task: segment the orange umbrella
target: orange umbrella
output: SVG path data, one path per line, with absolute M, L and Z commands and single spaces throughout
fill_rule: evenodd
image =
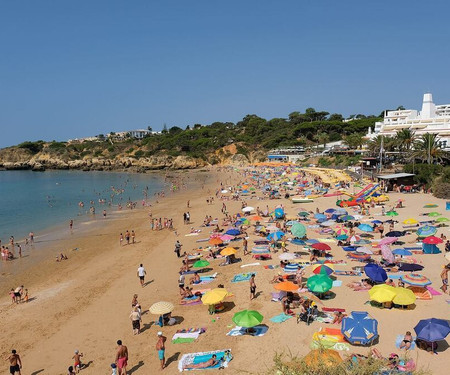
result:
M 307 354 L 303 359 L 305 363 L 309 366 L 316 367 L 320 365 L 327 367 L 335 366 L 343 361 L 341 357 L 337 351 L 329 349 L 316 349 Z
M 210 244 L 215 245 L 219 245 L 223 243 L 223 241 L 219 238 L 211 238 L 209 241 Z
M 274 285 L 274 288 L 281 291 L 287 291 L 285 292 L 292 291 L 296 291 L 299 289 L 299 285 L 293 283 L 289 281 L 283 281 L 285 282 L 281 282 Z
M 220 254 L 223 256 L 228 256 L 233 255 L 237 253 L 236 249 L 232 247 L 227 247 L 221 251 Z
M 261 221 L 262 219 L 263 218 L 257 215 L 254 216 L 253 215 L 250 219 L 253 221 Z

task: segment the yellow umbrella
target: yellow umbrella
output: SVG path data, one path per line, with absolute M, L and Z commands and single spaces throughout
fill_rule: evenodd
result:
M 387 302 L 391 302 L 394 298 L 396 296 L 396 292 L 395 288 L 389 285 L 383 284 L 379 284 L 381 285 L 376 285 L 369 290 L 370 299 L 377 302 L 382 303 Z
M 149 308 L 150 313 L 151 313 L 155 315 L 161 315 L 169 313 L 173 311 L 174 307 L 173 303 L 162 301 L 155 303 Z
M 201 299 L 204 305 L 213 305 L 219 303 L 226 297 L 228 293 L 226 289 L 222 288 L 215 288 L 205 293 Z
M 418 224 L 418 221 L 416 219 L 412 218 L 409 218 L 405 220 L 404 219 L 403 224 L 411 225 Z
M 233 255 L 237 253 L 236 249 L 235 249 L 231 247 L 227 247 L 225 248 L 219 253 L 223 256 L 228 256 Z
M 412 290 L 400 287 L 396 287 L 398 288 L 395 288 L 396 294 L 397 293 L 393 300 L 393 303 L 404 306 L 413 304 L 416 300 L 416 296 Z

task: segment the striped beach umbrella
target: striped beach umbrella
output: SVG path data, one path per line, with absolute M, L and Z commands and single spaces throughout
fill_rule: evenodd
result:
M 434 235 L 437 231 L 437 228 L 434 227 L 429 225 L 425 225 L 425 226 L 419 228 L 416 233 L 420 237 L 426 237 Z
M 352 259 L 353 259 L 361 261 L 365 261 L 371 258 L 369 254 L 360 253 L 356 252 L 351 252 L 347 255 Z
M 406 274 L 401 276 L 402 281 L 410 285 L 419 286 L 423 286 L 430 285 L 431 281 L 426 277 L 420 274 L 410 273 L 412 274 Z
M 160 301 L 153 304 L 149 309 L 150 313 L 156 315 L 161 315 L 169 313 L 173 311 L 174 307 L 172 303 L 164 301 Z
M 329 263 L 325 264 L 317 264 L 312 266 L 312 272 L 315 274 L 319 274 L 323 272 L 324 272 L 328 275 L 331 275 L 334 271 L 334 269 L 333 264 Z

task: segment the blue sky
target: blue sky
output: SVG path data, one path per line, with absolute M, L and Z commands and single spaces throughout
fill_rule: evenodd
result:
M 290 112 L 311 107 L 347 115 L 356 113 L 377 114 L 384 109 L 399 106 L 420 109 L 422 93 L 431 91 L 437 104 L 450 103 L 450 48 L 448 43 L 450 2 L 445 1 L 383 0 L 367 2 L 358 0 L 326 1 L 317 0 L 243 1 L 186 0 L 180 1 L 100 0 L 80 1 L 44 0 L 5 1 L 0 4 L 0 148 L 27 140 L 59 140 L 150 126 L 157 131 L 166 123 L 168 127 L 217 121 L 238 121 L 248 114 L 256 114 L 265 118 L 286 117 Z

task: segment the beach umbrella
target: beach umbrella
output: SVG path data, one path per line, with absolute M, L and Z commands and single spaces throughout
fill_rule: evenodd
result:
M 441 214 L 437 212 L 432 212 L 428 214 L 428 216 L 433 217 L 441 216 Z
M 200 260 L 196 261 L 193 265 L 193 268 L 203 268 L 208 266 L 211 264 L 208 261 L 204 260 Z
M 225 234 L 235 236 L 240 234 L 240 230 L 233 228 L 232 229 L 228 229 L 225 233 Z
M 390 211 L 386 213 L 386 216 L 392 216 L 390 217 L 397 216 L 398 216 L 398 213 L 395 211 Z
M 393 300 L 392 302 L 395 304 L 405 306 L 413 304 L 416 300 L 416 297 L 413 291 L 409 289 L 400 287 L 395 287 L 396 295 Z
M 219 245 L 223 243 L 223 242 L 220 238 L 214 237 L 216 238 L 211 238 L 208 242 L 213 245 Z
M 396 237 L 386 237 L 382 239 L 379 242 L 380 245 L 388 245 L 393 243 L 397 241 L 399 239 Z
M 403 231 L 391 231 L 385 234 L 386 237 L 398 237 L 396 238 L 404 236 L 406 233 Z
M 358 247 L 355 251 L 358 253 L 366 254 L 371 255 L 373 254 L 373 251 L 370 249 L 366 247 Z
M 349 252 L 348 255 L 350 258 L 361 261 L 365 261 L 370 259 L 372 257 L 368 254 L 361 253 L 355 252 Z
M 431 300 L 433 297 L 431 293 L 427 288 L 418 286 L 409 286 L 406 288 L 410 290 L 413 292 L 417 299 L 426 300 Z
M 356 219 L 353 216 L 349 215 L 342 215 L 344 216 L 340 216 L 339 219 L 343 221 L 350 221 Z
M 323 212 L 330 214 L 335 213 L 336 210 L 333 208 L 329 208 L 327 209 Z
M 296 255 L 292 253 L 283 253 L 278 256 L 280 258 L 278 259 L 285 260 L 291 260 L 296 259 Z
M 449 219 L 445 217 L 441 217 L 437 219 L 436 218 L 436 222 L 442 223 L 443 222 L 448 222 L 449 220 Z
M 258 312 L 254 310 L 243 310 L 239 312 L 238 312 L 233 316 L 232 321 L 238 326 L 246 328 L 250 328 L 260 324 L 263 320 L 263 316 Z
M 253 208 L 255 207 L 248 206 L 246 207 L 245 207 L 241 210 L 244 212 L 250 212 L 256 209 Z
M 403 224 L 410 225 L 418 224 L 418 221 L 416 219 L 412 218 L 409 218 L 405 220 L 404 219 Z
M 412 273 L 408 274 L 406 274 L 401 276 L 401 280 L 405 283 L 416 286 L 425 286 L 431 284 L 431 281 L 426 277 L 420 274 Z
M 337 365 L 343 361 L 340 355 L 337 351 L 331 349 L 327 349 L 319 348 L 321 349 L 316 349 L 309 352 L 303 359 L 306 365 L 311 369 L 318 367 L 332 367 Z
M 360 237 L 360 239 L 354 242 L 354 244 L 360 245 L 371 244 L 371 241 L 366 239 L 361 239 Z
M 377 224 L 383 224 L 383 222 L 379 220 L 374 220 L 372 221 L 371 222 L 371 223 L 379 225 Z
M 311 245 L 314 244 L 318 243 L 320 242 L 316 239 L 309 239 L 305 241 L 306 243 Z
M 290 242 L 295 245 L 301 246 L 306 245 L 306 242 L 300 239 L 291 239 L 291 241 Z
M 334 268 L 333 264 L 329 263 L 325 264 L 325 263 L 321 264 L 316 264 L 312 266 L 312 271 L 314 274 L 327 273 L 325 274 L 330 275 L 334 272 Z
M 361 224 L 357 227 L 362 231 L 367 232 L 373 232 L 373 227 L 367 224 Z
M 338 237 L 340 235 L 345 235 L 349 232 L 348 229 L 345 228 L 341 226 L 342 227 L 339 227 L 335 228 L 335 233 Z
M 316 213 L 314 216 L 315 219 L 319 220 L 323 219 L 326 220 L 327 218 L 327 216 L 323 214 L 319 213 Z
M 331 250 L 331 248 L 328 244 L 317 242 L 319 243 L 312 244 L 312 246 L 311 247 L 317 250 L 323 251 L 327 251 Z
M 387 274 L 385 270 L 381 267 L 375 264 L 368 264 L 364 267 L 364 271 L 369 278 L 373 281 L 376 282 L 381 283 L 387 280 Z
M 361 237 L 356 235 L 354 235 L 350 238 L 350 242 L 353 243 L 358 241 L 361 240 Z
M 262 221 L 263 219 L 261 216 L 257 215 L 253 216 L 250 218 L 250 220 L 255 221 Z
M 382 258 L 386 260 L 389 263 L 387 264 L 391 264 L 395 263 L 395 258 L 389 246 L 385 244 L 382 244 L 380 247 Z
M 221 250 L 220 254 L 223 256 L 227 256 L 234 255 L 237 253 L 236 249 L 232 247 L 227 247 L 222 250 Z
M 274 212 L 275 216 L 275 218 L 280 219 L 284 217 L 285 215 L 284 210 L 280 208 L 276 208 Z
M 320 225 L 324 227 L 330 227 L 336 224 L 337 223 L 333 220 L 329 220 L 322 222 Z
M 268 240 L 272 240 L 277 241 L 286 235 L 285 234 L 285 233 L 281 231 L 278 231 L 271 233 L 266 237 Z
M 365 345 L 372 343 L 378 336 L 378 321 L 374 319 L 366 312 L 351 311 L 353 312 L 347 317 L 342 320 L 341 332 L 347 340 L 352 344 Z
M 413 254 L 410 251 L 402 248 L 398 248 L 400 249 L 395 249 L 391 252 L 395 255 L 398 255 L 403 257 L 404 256 L 410 256 Z
M 434 235 L 437 231 L 437 228 L 434 227 L 429 225 L 425 225 L 425 226 L 419 228 L 416 233 L 420 237 L 426 237 Z
M 335 238 L 339 241 L 347 240 L 348 238 L 348 236 L 343 234 L 344 235 L 339 235 Z
M 427 236 L 423 241 L 423 243 L 428 244 L 432 244 L 436 245 L 442 243 L 443 241 L 443 240 L 437 237 L 433 236 Z
M 306 234 L 306 229 L 304 225 L 300 223 L 297 222 L 292 225 L 291 230 L 292 235 L 298 238 L 303 238 Z
M 312 276 L 307 279 L 307 287 L 311 292 L 316 293 L 324 293 L 330 290 L 332 287 L 333 280 L 325 273 L 323 272 L 319 274 L 317 274 Z
M 216 288 L 206 292 L 202 297 L 201 299 L 204 305 L 213 305 L 221 302 L 226 297 L 228 293 L 226 289 L 222 288 Z
M 276 284 L 274 284 L 274 288 L 278 290 L 287 292 L 290 291 L 296 291 L 299 289 L 299 285 L 293 283 L 293 282 L 288 281 L 284 281 Z
M 338 208 L 335 210 L 335 214 L 338 215 L 346 215 L 348 214 L 347 210 L 346 210 L 343 208 Z
M 241 226 L 242 225 L 249 225 L 250 223 L 248 219 L 246 218 L 242 218 L 239 220 Z
M 153 304 L 149 309 L 150 313 L 156 315 L 161 315 L 169 313 L 173 311 L 174 307 L 172 303 L 164 301 L 160 301 Z
M 423 270 L 424 267 L 421 265 L 413 263 L 402 263 L 400 267 L 399 268 L 400 271 L 412 272 L 419 271 Z
M 371 300 L 381 303 L 390 302 L 392 301 L 396 294 L 395 288 L 389 285 L 385 284 L 380 284 L 372 287 L 368 292 Z
M 306 217 L 310 215 L 308 212 L 304 211 L 300 211 L 298 214 L 298 216 L 302 217 Z
M 219 238 L 223 241 L 229 241 L 235 238 L 234 237 L 234 236 L 226 234 L 222 235 Z
M 425 207 L 423 208 L 435 208 L 439 206 L 436 204 L 427 204 L 423 206 Z
M 448 320 L 432 318 L 430 319 L 426 319 L 420 320 L 414 328 L 418 338 L 428 342 L 433 342 L 437 341 L 444 340 L 450 332 L 450 324 Z

